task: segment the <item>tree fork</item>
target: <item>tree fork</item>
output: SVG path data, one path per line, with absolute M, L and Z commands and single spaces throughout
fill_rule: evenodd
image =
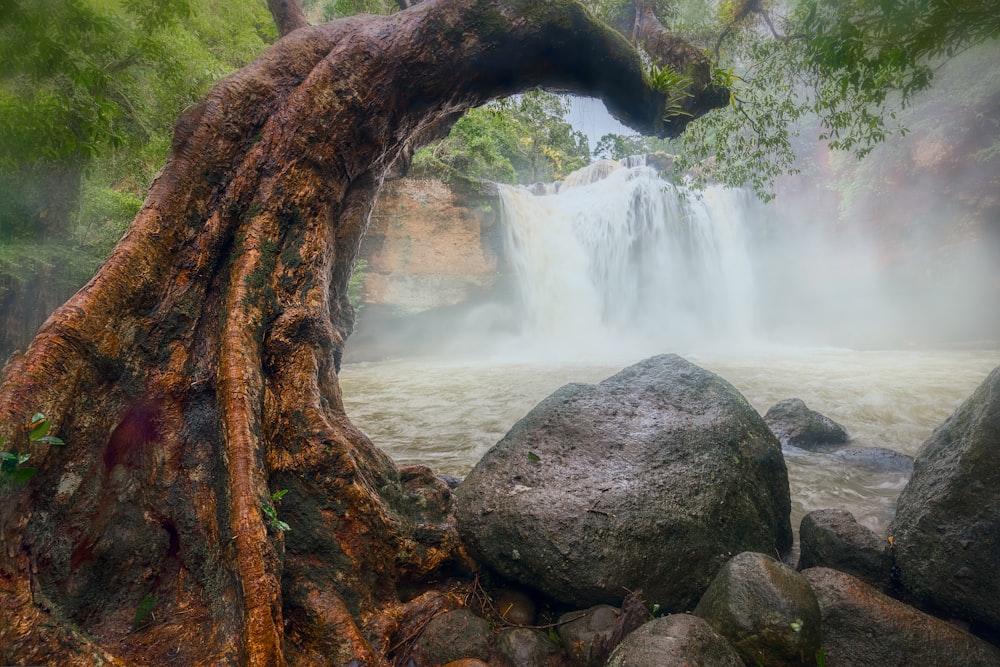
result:
M 537 86 L 601 96 L 621 120 L 649 134 L 672 135 L 689 119 L 664 118 L 666 100 L 646 83 L 640 58 L 625 40 L 573 1 L 428 0 L 392 16 L 350 18 L 321 26 L 296 28 L 247 67 L 221 82 L 178 122 L 173 151 L 131 227 L 96 276 L 46 322 L 25 354 L 13 357 L 0 376 L 0 427 L 7 442 L 32 412 L 44 411 L 67 446 L 33 453 L 40 472 L 25 487 L 5 487 L 0 526 L 6 557 L 0 564 L 0 663 L 309 665 L 341 660 L 384 665 L 395 643 L 431 610 L 458 604 L 454 593 L 432 591 L 403 603 L 397 589 L 465 561 L 446 486 L 424 467 L 396 468 L 346 417 L 337 377 L 339 358 L 354 322 L 346 288 L 375 197 L 388 170 L 441 125 L 453 122 L 463 110 Z M 696 115 L 719 105 L 723 96 L 709 86 L 690 102 Z

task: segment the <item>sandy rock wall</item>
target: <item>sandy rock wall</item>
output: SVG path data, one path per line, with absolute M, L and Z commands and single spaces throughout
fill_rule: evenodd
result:
M 472 208 L 462 203 L 445 183 L 435 180 L 421 180 L 405 178 L 387 183 L 379 198 L 360 254 L 366 265 L 361 265 L 361 303 L 386 306 L 401 313 L 414 313 L 439 307 L 454 305 L 470 298 L 473 293 L 492 287 L 497 278 L 498 250 L 496 215 L 488 208 Z

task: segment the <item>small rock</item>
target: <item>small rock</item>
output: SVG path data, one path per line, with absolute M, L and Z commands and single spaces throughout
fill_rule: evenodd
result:
M 801 574 L 771 557 L 760 553 L 744 552 L 734 557 L 721 569 L 696 607 L 694 614 L 706 620 L 718 633 L 727 638 L 747 664 L 754 665 L 759 662 L 770 667 L 814 667 L 820 644 L 820 610 L 815 596 L 809 584 Z
M 615 649 L 607 663 L 607 667 L 685 667 L 696 665 L 715 667 L 743 667 L 744 663 L 729 642 L 701 618 L 685 614 L 674 614 L 649 621 L 627 636 Z
M 782 445 L 789 445 L 808 450 L 821 450 L 848 442 L 849 438 L 845 428 L 828 417 L 808 408 L 801 399 L 794 398 L 781 401 L 770 408 L 764 416 L 764 420 L 773 433 L 777 436 Z
M 510 589 L 500 589 L 495 592 L 494 599 L 494 607 L 504 621 L 513 625 L 525 626 L 534 624 L 536 615 L 536 607 L 533 599 L 523 592 Z
M 896 472 L 909 475 L 913 468 L 913 458 L 890 449 L 879 447 L 847 447 L 832 452 L 831 456 L 848 464 L 863 467 L 874 470 L 888 472 Z
M 890 573 L 892 562 L 887 540 L 856 521 L 852 513 L 842 510 L 825 509 L 812 512 L 803 517 L 800 526 L 800 557 L 798 565 L 799 570 L 820 566 L 835 569 L 852 575 L 881 590 L 886 590 L 890 582 Z
M 821 610 L 825 661 L 826 667 L 880 667 L 920 665 L 943 667 L 1000 666 L 1000 650 L 995 647 L 947 622 L 923 613 L 878 591 L 850 575 L 827 568 L 811 568 L 801 572 L 814 591 Z

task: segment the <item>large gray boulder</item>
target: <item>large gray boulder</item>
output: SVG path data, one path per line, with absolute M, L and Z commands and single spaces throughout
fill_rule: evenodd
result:
M 789 445 L 808 450 L 822 450 L 846 443 L 850 440 L 845 428 L 828 417 L 807 407 L 801 399 L 792 398 L 781 401 L 770 408 L 764 416 L 764 420 L 783 445 Z
M 880 592 L 848 574 L 825 568 L 811 568 L 801 572 L 814 591 L 819 604 L 822 618 L 823 646 L 826 667 L 972 667 L 1000 667 L 1000 650 L 984 641 L 947 622 L 921 612 Z
M 766 554 L 745 552 L 735 556 L 720 570 L 694 611 L 695 615 L 704 619 L 722 636 L 730 642 L 747 665 L 760 663 L 772 667 L 814 667 L 820 646 L 821 631 L 819 606 L 810 585 L 800 573 Z
M 475 556 L 500 574 L 575 607 L 620 603 L 627 591 L 642 589 L 648 601 L 669 612 L 691 608 L 730 554 L 748 550 L 785 553 L 791 546 L 787 473 L 778 442 L 748 402 L 728 382 L 672 354 L 645 360 L 596 385 L 572 384 L 561 388 L 539 404 L 482 458 L 457 491 L 457 514 L 462 537 Z
M 996 637 L 1000 635 L 1000 575 L 996 572 L 1000 559 L 1000 368 L 993 370 L 979 388 L 925 442 L 918 453 L 911 478 L 899 497 L 896 515 L 888 531 L 894 538 L 897 568 L 904 594 L 923 605 L 971 622 L 975 631 Z

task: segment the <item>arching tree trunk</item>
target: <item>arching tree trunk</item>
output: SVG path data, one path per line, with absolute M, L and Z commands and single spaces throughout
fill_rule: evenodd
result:
M 599 95 L 622 120 L 646 132 L 666 135 L 678 129 L 662 118 L 667 101 L 644 83 L 641 62 L 626 41 L 572 1 L 429 0 L 392 16 L 355 18 L 293 31 L 249 66 L 216 85 L 206 100 L 178 122 L 172 157 L 155 181 L 136 220 L 97 275 L 47 321 L 28 351 L 5 366 L 0 384 L 0 430 L 9 443 L 30 413 L 45 412 L 67 445 L 34 450 L 40 471 L 26 486 L 4 488 L 0 510 L 0 663 L 79 665 L 112 664 L 383 664 L 406 621 L 451 601 L 425 583 L 431 574 L 464 561 L 445 486 L 423 467 L 400 469 L 347 420 L 336 375 L 345 339 L 354 324 L 346 287 L 374 199 L 389 167 L 408 156 L 428 127 L 452 121 L 470 107 L 538 85 Z M 697 96 L 700 112 L 726 100 L 719 91 L 706 89 Z

